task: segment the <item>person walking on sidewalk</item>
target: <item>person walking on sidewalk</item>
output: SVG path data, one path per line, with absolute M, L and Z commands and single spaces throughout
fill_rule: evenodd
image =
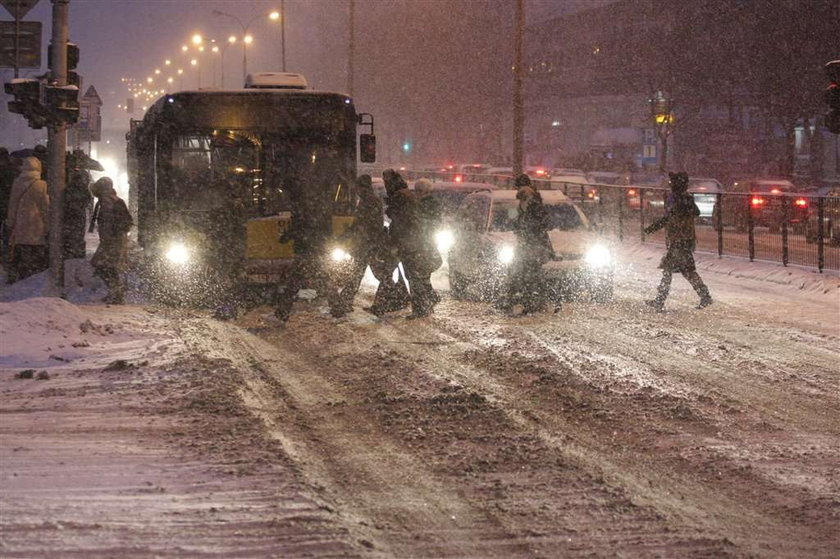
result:
M 697 308 L 701 309 L 712 304 L 712 299 L 709 290 L 697 272 L 693 254 L 696 244 L 695 219 L 701 214 L 692 196 L 688 191 L 688 175 L 683 172 L 669 174 L 672 191 L 666 200 L 664 216 L 645 228 L 645 233 L 651 234 L 664 227 L 666 232 L 666 252 L 659 265 L 663 272 L 655 299 L 646 301 L 647 305 L 660 312 L 664 311 L 664 305 L 670 290 L 673 273 L 681 273 L 696 291 L 700 298 Z

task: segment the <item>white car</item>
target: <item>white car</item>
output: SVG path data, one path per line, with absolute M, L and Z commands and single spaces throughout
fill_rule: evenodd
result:
M 454 232 L 449 257 L 450 286 L 452 297 L 473 300 L 495 300 L 505 285 L 509 268 L 516 261 L 516 238 L 513 229 L 518 213 L 519 204 L 514 190 L 497 190 L 492 192 L 474 193 L 465 198 L 459 209 L 457 222 L 459 226 Z M 597 233 L 580 207 L 560 191 L 540 191 L 551 220 L 549 235 L 555 254 L 555 259 L 543 265 L 549 297 L 555 301 L 588 295 L 597 302 L 607 302 L 613 297 L 614 271 L 614 259 L 611 244 Z

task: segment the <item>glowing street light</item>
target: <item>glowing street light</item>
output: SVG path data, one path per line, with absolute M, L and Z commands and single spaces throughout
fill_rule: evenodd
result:
M 198 62 L 196 59 L 192 59 L 191 58 L 190 63 L 192 66 L 197 66 Z M 149 81 L 151 81 L 151 78 L 149 78 Z
M 199 34 L 197 33 L 192 36 L 191 40 L 193 44 L 197 46 L 201 45 L 203 41 L 203 37 Z
M 260 18 L 266 17 L 272 21 L 282 20 L 282 14 L 276 10 L 266 13 L 259 14 L 250 19 L 247 24 L 243 23 L 237 16 L 218 10 L 213 10 L 212 14 L 214 15 L 227 17 L 237 22 L 241 29 L 243 40 L 243 83 L 247 76 L 247 46 L 253 42 L 253 37 L 247 33 L 251 25 Z M 230 43 L 236 42 L 229 39 Z
M 171 64 L 171 60 L 166 58 L 165 63 L 166 66 L 170 66 Z
M 159 75 L 161 73 L 160 69 L 155 69 L 154 73 L 157 75 Z
M 183 45 L 181 48 L 182 52 L 187 52 L 189 49 L 190 48 L 186 45 Z

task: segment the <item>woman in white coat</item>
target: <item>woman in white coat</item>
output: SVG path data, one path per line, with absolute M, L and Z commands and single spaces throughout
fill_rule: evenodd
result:
M 8 206 L 7 225 L 9 233 L 9 251 L 11 259 L 6 282 L 12 283 L 47 269 L 49 264 L 48 246 L 47 242 L 49 207 L 49 199 L 46 182 L 41 179 L 41 162 L 35 157 L 28 157 L 23 160 L 20 173 L 13 182 Z

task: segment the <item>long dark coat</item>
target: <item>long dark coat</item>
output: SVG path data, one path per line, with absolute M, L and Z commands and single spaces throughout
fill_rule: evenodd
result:
M 684 192 L 678 193 L 672 192 L 666 201 L 664 216 L 646 228 L 645 232 L 649 234 L 655 232 L 664 227 L 666 232 L 666 246 L 667 250 L 658 266 L 665 271 L 676 273 L 688 273 L 696 270 L 693 254 L 696 245 L 695 220 L 700 214 L 693 197 L 690 193 Z

